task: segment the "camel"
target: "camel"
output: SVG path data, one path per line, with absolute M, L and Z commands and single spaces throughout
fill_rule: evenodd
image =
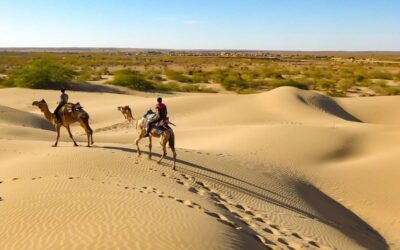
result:
M 57 147 L 60 135 L 60 129 L 62 125 L 67 129 L 68 133 L 74 144 L 74 146 L 78 146 L 72 135 L 70 128 L 70 125 L 76 122 L 80 122 L 79 123 L 85 131 L 87 135 L 88 145 L 86 146 L 90 147 L 90 145 L 94 143 L 93 140 L 93 132 L 89 125 L 89 114 L 83 110 L 79 103 L 75 104 L 71 103 L 68 103 L 60 110 L 61 122 L 57 122 L 54 114 L 50 112 L 46 102 L 43 98 L 41 101 L 34 101 L 31 105 L 36 106 L 44 113 L 45 118 L 55 126 L 57 133 L 57 138 L 55 143 L 52 147 Z
M 170 147 L 173 154 L 173 171 L 176 167 L 176 156 L 177 156 L 175 148 L 175 136 L 173 130 L 169 128 L 165 130 L 159 135 L 156 130 L 152 128 L 149 134 L 149 160 L 152 156 L 152 137 L 160 138 L 160 143 L 163 149 L 163 153 L 158 161 L 159 164 L 167 155 L 166 145 L 168 141 Z M 138 137 L 135 141 L 139 157 L 141 155 L 141 151 L 139 145 L 140 140 L 143 138 L 146 133 L 145 117 L 138 120 L 133 117 L 131 109 L 128 105 L 126 106 L 119 106 L 118 109 L 124 116 L 127 121 L 133 124 L 134 121 L 136 120 L 136 124 L 134 124 L 136 129 L 138 133 Z

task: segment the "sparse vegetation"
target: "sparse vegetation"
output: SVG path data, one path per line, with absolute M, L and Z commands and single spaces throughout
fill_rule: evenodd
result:
M 99 53 L 82 52 L 78 53 L 12 52 L 0 52 L 0 74 L 7 74 L 7 79 L 1 81 L 1 86 L 15 86 L 37 88 L 46 88 L 55 84 L 73 81 L 85 84 L 86 82 L 103 80 L 103 76 L 110 77 L 114 74 L 114 79 L 106 83 L 123 86 L 142 91 L 154 91 L 215 92 L 221 88 L 215 87 L 218 83 L 223 89 L 241 94 L 264 91 L 283 86 L 291 86 L 299 88 L 323 91 L 332 96 L 362 95 L 365 89 L 379 95 L 396 95 L 400 86 L 400 64 L 396 62 L 397 56 L 373 54 L 328 54 L 308 54 L 282 53 L 278 55 L 270 54 L 267 58 L 249 57 L 241 57 L 241 52 L 233 53 L 228 56 L 218 56 L 216 52 L 207 56 L 202 56 L 201 51 L 197 56 L 160 53 L 143 52 L 131 53 L 127 52 Z
M 50 60 L 38 60 L 29 65 L 13 70 L 10 75 L 8 80 L 6 81 L 6 85 L 11 86 L 19 87 L 36 88 L 50 88 L 55 87 L 56 84 L 63 84 L 67 83 L 72 80 L 73 77 L 76 73 L 69 68 L 61 65 L 57 63 Z
M 145 79 L 143 75 L 136 71 L 130 70 L 119 70 L 114 73 L 114 80 L 108 82 L 110 83 L 110 84 L 122 86 L 130 88 L 136 90 L 144 91 L 151 90 L 155 89 L 154 84 L 151 82 Z

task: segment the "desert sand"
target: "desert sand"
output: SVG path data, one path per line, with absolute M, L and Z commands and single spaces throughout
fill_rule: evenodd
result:
M 265 93 L 248 95 L 220 94 L 171 94 L 163 96 L 168 107 L 171 121 L 175 123 L 176 143 L 178 158 L 176 171 L 171 170 L 171 157 L 157 165 L 160 147 L 153 147 L 157 155 L 150 161 L 145 154 L 138 158 L 134 144 L 136 133 L 134 126 L 125 121 L 117 106 L 130 105 L 135 117 L 139 117 L 150 107 L 155 105 L 155 94 L 117 94 L 109 93 L 69 92 L 71 102 L 80 102 L 90 115 L 95 144 L 90 148 L 85 147 L 86 136 L 79 126 L 72 127 L 73 134 L 81 146 L 74 148 L 64 128 L 58 148 L 51 147 L 55 139 L 54 128 L 31 102 L 44 98 L 54 110 L 59 92 L 50 90 L 0 89 L 0 249 L 279 249 L 400 249 L 400 169 L 400 97 L 330 98 L 315 92 L 283 87 Z M 147 140 L 142 140 L 142 147 L 146 151 Z

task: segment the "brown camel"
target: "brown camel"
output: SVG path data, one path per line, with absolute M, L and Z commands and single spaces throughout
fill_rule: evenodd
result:
M 33 106 L 37 106 L 44 114 L 47 120 L 51 122 L 55 126 L 57 133 L 57 138 L 55 143 L 52 147 L 57 147 L 60 135 L 60 129 L 62 125 L 67 129 L 68 133 L 74 144 L 74 146 L 78 146 L 72 135 L 70 128 L 70 125 L 78 121 L 85 131 L 87 135 L 88 145 L 86 146 L 90 147 L 90 145 L 94 143 L 93 140 L 93 135 L 92 137 L 93 132 L 89 125 L 89 117 L 88 113 L 81 108 L 79 103 L 77 104 L 67 103 L 60 111 L 61 122 L 57 122 L 54 114 L 50 112 L 46 102 L 43 98 L 41 101 L 34 101 L 32 104 Z
M 173 171 L 176 167 L 176 159 L 175 140 L 175 136 L 173 130 L 169 128 L 165 130 L 159 135 L 155 129 L 151 129 L 149 136 L 149 160 L 152 156 L 152 137 L 160 138 L 160 143 L 164 152 L 158 161 L 159 164 L 164 159 L 167 154 L 166 145 L 168 141 L 170 147 L 173 154 Z M 135 142 L 137 147 L 138 155 L 141 156 L 141 151 L 139 145 L 140 140 L 143 138 L 146 133 L 146 127 L 144 118 L 137 120 L 133 117 L 131 109 L 129 106 L 121 106 L 117 108 L 131 124 L 136 120 L 135 126 L 139 136 L 138 137 Z

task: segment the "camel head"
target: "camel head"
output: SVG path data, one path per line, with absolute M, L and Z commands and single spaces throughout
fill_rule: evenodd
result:
M 127 106 L 119 106 L 117 109 L 124 115 L 125 119 L 128 119 L 126 120 L 130 121 L 134 120 L 131 109 L 129 106 L 130 105 L 125 105 Z
M 46 101 L 43 99 L 39 101 L 34 101 L 32 104 L 32 106 L 37 106 L 41 111 L 45 111 L 43 110 L 48 109 L 48 107 Z

